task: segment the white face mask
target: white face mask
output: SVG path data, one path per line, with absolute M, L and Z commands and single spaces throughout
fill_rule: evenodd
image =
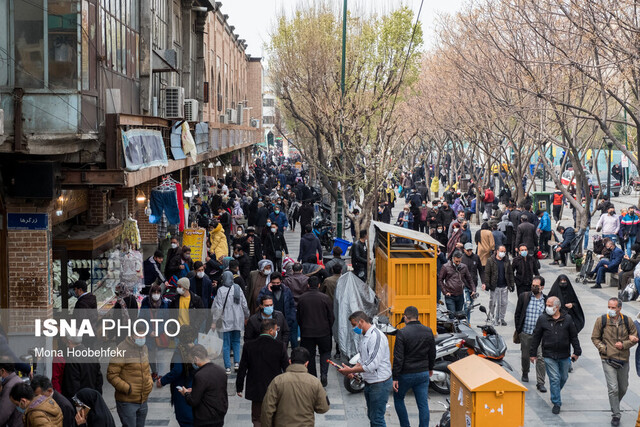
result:
M 616 317 L 617 314 L 616 310 L 610 309 L 608 309 L 608 313 L 609 317 Z
M 178 287 L 177 292 L 179 295 L 183 295 L 185 292 L 184 288 L 179 288 Z
M 237 230 L 237 235 L 239 235 L 239 236 L 243 234 L 242 230 Z
M 271 269 L 265 269 L 264 272 L 265 275 L 270 275 L 271 273 Z
M 277 232 L 277 228 L 271 228 L 271 232 L 275 234 Z
M 556 311 L 554 307 L 546 306 L 545 309 L 546 313 L 551 316 L 553 316 L 554 315 Z
M 198 278 L 203 278 L 204 276 L 204 272 L 197 272 L 196 274 Z
M 171 247 L 172 249 L 176 249 L 178 246 L 179 245 L 175 243 L 171 243 Z
M 161 296 L 161 294 L 155 293 L 153 295 L 152 293 L 152 298 L 155 302 L 156 301 L 160 300 Z
M 501 259 L 505 257 L 506 253 L 507 252 L 498 252 L 499 259 L 500 257 Z

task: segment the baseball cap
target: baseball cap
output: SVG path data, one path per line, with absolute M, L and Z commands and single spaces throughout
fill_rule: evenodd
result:
M 473 244 L 471 243 L 465 243 L 464 246 L 464 250 L 473 250 Z

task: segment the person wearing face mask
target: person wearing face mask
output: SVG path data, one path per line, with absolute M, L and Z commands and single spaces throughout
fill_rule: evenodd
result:
M 499 246 L 495 254 L 488 260 L 484 270 L 484 276 L 482 290 L 490 290 L 489 314 L 493 316 L 494 324 L 505 326 L 507 325 L 505 318 L 508 300 L 508 291 L 515 291 L 514 277 L 512 265 L 506 252 L 505 246 Z
M 10 398 L 10 393 L 14 387 L 22 383 L 21 378 L 15 373 L 15 365 L 12 359 L 7 355 L 2 355 L 0 358 L 0 380 L 2 386 L 0 390 L 0 425 L 12 427 L 23 427 L 22 417 L 22 413 L 18 411 L 15 405 Z
M 547 296 L 543 294 L 545 282 L 544 278 L 540 276 L 533 277 L 530 291 L 521 293 L 518 297 L 514 319 L 515 330 L 514 343 L 517 335 L 521 346 L 521 358 L 522 374 L 521 381 L 525 383 L 529 381 L 531 343 L 535 327 L 538 319 L 545 311 L 545 305 Z M 541 346 L 538 346 L 537 354 L 538 362 L 536 365 L 536 386 L 538 390 L 543 393 L 547 391 L 545 387 L 545 366 Z
M 237 372 L 240 354 L 240 340 L 242 330 L 248 319 L 250 314 L 245 296 L 240 286 L 234 283 L 233 274 L 229 271 L 224 271 L 221 278 L 222 283 L 218 290 L 216 297 L 211 308 L 212 318 L 212 329 L 216 330 L 216 323 L 218 319 L 222 319 L 223 345 L 223 358 L 225 367 L 227 374 L 231 373 L 230 351 L 233 346 L 234 358 L 235 363 L 234 367 Z
M 548 211 L 539 210 L 535 213 L 539 220 L 537 228 L 540 251 L 547 256 L 550 252 L 550 248 L 548 242 L 551 237 L 551 221 Z
M 200 296 L 190 291 L 190 280 L 185 277 L 178 280 L 176 288 L 177 295 L 173 298 L 169 304 L 169 308 L 173 310 L 173 314 L 177 312 L 177 319 L 180 325 L 190 325 L 198 330 L 207 316 L 208 312 L 204 308 L 202 300 Z
M 284 232 L 288 226 L 288 221 L 286 215 L 280 208 L 280 206 L 276 205 L 273 211 L 269 216 L 272 225 L 276 224 L 281 232 Z
M 585 324 L 585 317 L 579 300 L 570 280 L 566 275 L 563 274 L 558 276 L 548 294 L 549 297 L 553 296 L 558 298 L 561 303 L 561 310 L 571 315 L 572 318 L 578 332 L 579 333 L 583 328 Z
M 622 301 L 615 297 L 609 299 L 607 313 L 597 318 L 595 322 L 591 338 L 600 355 L 608 390 L 609 401 L 612 413 L 611 425 L 617 427 L 620 423 L 621 414 L 620 403 L 626 393 L 628 384 L 630 348 L 638 342 L 638 334 L 634 321 L 621 314 Z
M 169 271 L 170 277 L 174 276 L 179 279 L 187 276 L 193 269 L 193 262 L 191 259 L 191 248 L 187 246 L 183 246 L 180 251 L 175 254 L 173 258 L 169 262 Z
M 249 257 L 245 252 L 242 245 L 235 245 L 233 249 L 233 257 L 237 262 L 239 266 L 239 271 L 242 278 L 245 283 L 248 283 L 250 277 L 251 269 L 251 261 Z
M 534 276 L 538 276 L 540 266 L 539 262 L 528 249 L 526 245 L 522 244 L 521 243 L 517 256 L 513 259 L 512 264 L 517 295 L 520 295 L 521 293 L 530 291 L 531 283 Z
M 532 363 L 536 363 L 538 359 L 538 346 L 542 345 L 542 354 L 550 386 L 550 397 L 553 404 L 552 413 L 558 415 L 562 406 L 561 391 L 568 378 L 568 372 L 572 361 L 576 362 L 582 353 L 576 327 L 570 315 L 560 311 L 561 302 L 557 297 L 548 297 L 545 303 L 545 313 L 538 318 L 533 333 L 529 356 Z M 573 355 L 570 351 L 573 346 Z
M 620 220 L 615 213 L 615 209 L 612 204 L 600 217 L 596 226 L 596 232 L 602 232 L 602 237 L 611 239 L 615 243 L 617 243 L 617 235 L 620 229 Z
M 180 328 L 178 339 L 178 343 L 171 359 L 170 366 L 170 371 L 161 377 L 156 379 L 156 387 L 161 388 L 170 384 L 171 403 L 174 408 L 174 412 L 179 425 L 183 427 L 193 426 L 193 411 L 182 394 L 178 392 L 177 387 L 191 388 L 196 370 L 191 363 L 191 358 L 190 354 L 197 336 L 198 332 L 191 327 L 187 325 Z
M 232 239 L 231 240 L 231 246 L 233 249 L 236 245 L 240 245 L 242 246 L 245 242 L 247 236 L 246 235 L 244 231 L 244 229 L 240 224 L 236 229 L 236 230 Z
M 273 263 L 269 260 L 265 259 L 258 262 L 258 269 L 251 272 L 247 292 L 247 299 L 249 306 L 250 313 L 256 313 L 258 310 L 258 296 L 263 287 L 270 283 L 270 275 L 274 272 Z
M 139 318 L 149 321 L 152 319 L 156 319 L 162 322 L 167 319 L 167 310 L 169 305 L 169 301 L 162 297 L 162 289 L 159 284 L 155 284 L 150 287 L 149 295 L 142 300 L 139 314 Z M 158 375 L 157 356 L 158 344 L 164 347 L 168 345 L 168 337 L 156 336 L 150 334 L 146 343 L 148 349 L 149 359 L 153 380 L 155 381 Z M 159 330 L 164 330 L 163 326 L 159 325 Z M 163 325 L 163 323 L 158 324 Z
M 260 325 L 260 335 L 253 340 L 246 342 L 243 348 L 241 360 L 236 380 L 236 389 L 238 397 L 242 397 L 246 378 L 246 389 L 245 398 L 251 402 L 251 419 L 254 426 L 261 426 L 260 420 L 263 400 L 269 385 L 275 377 L 286 371 L 289 364 L 289 360 L 286 348 L 281 341 L 276 340 L 279 334 L 279 328 L 275 319 L 263 319 Z
M 103 381 L 103 376 L 101 370 L 101 366 L 97 358 L 92 358 L 76 356 L 71 356 L 66 358 L 62 377 L 61 388 L 61 394 L 70 400 L 78 391 L 84 388 L 89 388 L 102 393 Z M 82 337 L 68 337 L 64 338 L 67 348 L 72 350 L 74 354 L 81 354 L 86 348 L 82 343 Z
M 213 301 L 212 297 L 213 293 L 213 287 L 211 279 L 205 274 L 205 267 L 202 262 L 196 261 L 193 266 L 196 275 L 189 279 L 190 283 L 190 291 L 201 297 L 204 308 L 209 309 L 211 306 Z
M 631 246 L 635 243 L 638 230 L 640 227 L 640 216 L 639 218 L 635 211 L 635 206 L 631 206 L 628 210 L 626 215 L 621 221 L 621 231 L 625 237 L 626 243 L 626 251 L 628 256 L 631 256 Z
M 529 252 L 532 253 L 537 249 L 538 243 L 538 239 L 535 225 L 531 223 L 528 215 L 523 214 L 520 218 L 521 222 L 517 227 L 516 232 L 516 237 L 515 242 L 517 249 L 523 245 L 527 247 Z
M 458 212 L 456 219 L 456 220 L 452 221 L 448 228 L 448 229 L 447 235 L 449 239 L 453 235 L 454 229 L 455 226 L 460 227 L 465 220 L 464 212 Z
M 446 200 L 442 202 L 442 205 L 437 214 L 437 222 L 443 225 L 444 229 L 447 230 L 455 217 L 455 213 L 449 206 L 448 202 Z
M 588 273 L 588 276 L 596 275 L 596 284 L 590 288 L 594 289 L 601 288 L 601 283 L 603 283 L 605 279 L 605 273 L 609 272 L 612 273 L 617 273 L 621 262 L 624 256 L 623 250 L 617 247 L 613 241 L 608 240 L 605 247 L 609 252 L 609 258 L 603 258 L 594 266 L 593 270 Z
M 216 364 L 212 363 L 205 347 L 199 344 L 192 347 L 190 354 L 190 360 L 195 371 L 192 388 L 184 387 L 178 391 L 184 396 L 188 405 L 192 407 L 193 413 L 193 426 L 201 426 L 220 427 L 224 426 L 224 421 L 228 408 L 227 382 L 228 380 L 224 370 Z
M 170 242 L 170 247 L 167 252 L 164 273 L 164 277 L 171 277 L 170 262 L 181 249 L 180 248 L 178 239 L 176 237 L 172 237 Z
M 256 313 L 250 316 L 246 326 L 245 327 L 244 340 L 246 342 L 259 338 L 262 320 L 269 319 L 275 320 L 279 331 L 276 340 L 286 346 L 289 342 L 290 334 L 289 326 L 283 313 L 274 309 L 274 306 L 272 297 L 268 295 L 264 295 L 260 300 L 259 312 Z
M 290 339 L 291 347 L 294 348 L 298 346 L 299 330 L 297 320 L 297 312 L 294 297 L 290 289 L 282 283 L 282 276 L 277 272 L 270 275 L 270 283 L 262 288 L 258 296 L 257 301 L 261 301 L 263 297 L 267 296 L 271 297 L 274 304 L 274 309 L 281 312 L 285 316 L 290 332 Z
M 117 412 L 123 427 L 139 427 L 144 426 L 148 410 L 147 401 L 153 387 L 153 383 L 146 344 L 146 337 L 137 335 L 126 337 L 117 347 L 118 356 L 111 358 L 107 371 L 107 380 L 114 387 Z
M 61 410 L 63 418 L 62 427 L 76 427 L 75 417 L 76 415 L 76 410 L 71 402 L 54 389 L 50 379 L 43 375 L 33 375 L 29 384 L 35 395 L 38 396 L 43 395 L 54 400 L 57 403 Z
M 432 230 L 431 236 L 435 239 L 442 245 L 446 248 L 448 243 L 448 241 L 447 234 L 442 225 L 438 223 L 435 226 Z
M 358 346 L 361 361 L 352 367 L 343 364 L 343 368 L 339 369 L 340 373 L 349 377 L 354 374 L 361 373 L 365 384 L 364 392 L 367 409 L 367 413 L 371 426 L 386 427 L 385 414 L 389 395 L 393 387 L 389 345 L 386 336 L 372 324 L 369 317 L 363 311 L 358 311 L 351 314 L 349 318 L 354 333 L 361 336 Z
M 289 252 L 287 246 L 286 241 L 278 226 L 275 222 L 272 222 L 269 233 L 264 241 L 263 250 L 264 256 L 268 259 L 272 261 L 276 271 L 281 272 L 282 270 L 282 259 L 289 256 Z
M 52 398 L 45 395 L 35 395 L 33 389 L 27 383 L 21 383 L 14 386 L 10 392 L 10 401 L 14 404 L 17 411 L 21 412 L 25 427 L 63 427 L 63 415 L 59 406 Z
M 462 261 L 462 253 L 459 251 L 455 251 L 452 256 L 451 260 L 442 267 L 440 272 L 438 278 L 442 292 L 445 296 L 445 301 L 447 308 L 451 314 L 464 310 L 464 291 L 466 287 L 474 294 L 475 290 L 471 276 L 467 267 Z
M 400 227 L 409 229 L 413 229 L 414 217 L 410 210 L 409 205 L 406 205 L 403 210 L 398 216 L 396 225 Z M 406 239 L 402 239 L 403 241 L 407 241 Z

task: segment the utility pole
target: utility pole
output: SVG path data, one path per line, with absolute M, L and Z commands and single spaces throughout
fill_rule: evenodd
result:
M 346 40 L 347 18 L 347 0 L 344 0 L 343 9 L 342 43 L 341 75 L 341 114 L 344 114 L 343 106 L 345 89 L 346 52 Z M 337 234 L 338 238 L 343 238 L 343 208 L 342 193 L 341 189 L 338 189 L 337 212 Z M 341 122 L 340 125 L 340 139 L 341 151 L 343 148 L 343 138 L 342 117 L 340 117 Z M 352 227 L 356 226 L 352 223 Z

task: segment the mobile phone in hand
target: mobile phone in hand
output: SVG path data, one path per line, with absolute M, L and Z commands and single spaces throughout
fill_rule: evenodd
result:
M 337 369 L 341 369 L 344 367 L 335 362 L 329 359 L 327 359 L 327 362 L 333 366 Z
M 182 391 L 183 389 L 183 387 L 181 386 L 176 386 L 176 388 L 178 391 Z

